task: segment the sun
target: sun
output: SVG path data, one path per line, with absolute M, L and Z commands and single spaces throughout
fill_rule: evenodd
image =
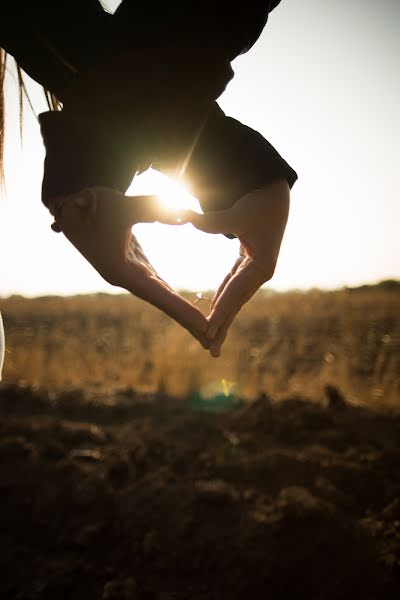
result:
M 129 195 L 154 194 L 158 196 L 166 209 L 174 211 L 183 209 L 188 210 L 193 210 L 197 212 L 201 212 L 200 206 L 198 201 L 190 192 L 189 183 L 182 181 L 178 181 L 168 177 L 151 168 L 135 178 L 126 193 Z

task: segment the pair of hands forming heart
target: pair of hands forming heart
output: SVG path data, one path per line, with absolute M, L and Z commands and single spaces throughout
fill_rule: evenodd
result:
M 240 309 L 273 274 L 287 221 L 289 206 L 289 187 L 285 180 L 277 180 L 240 198 L 231 209 L 201 214 L 190 211 L 166 211 L 156 196 L 127 196 L 107 188 L 90 188 L 69 196 L 55 197 L 50 200 L 50 211 L 56 219 L 52 229 L 62 232 L 108 283 L 125 289 L 162 310 L 182 325 L 215 357 L 219 356 L 229 328 Z M 240 239 L 240 256 L 219 287 L 212 301 L 210 315 L 206 318 L 197 307 L 178 294 L 156 273 L 131 230 L 133 224 L 156 221 L 167 224 L 178 224 L 191 223 L 200 230 L 210 233 L 232 233 Z

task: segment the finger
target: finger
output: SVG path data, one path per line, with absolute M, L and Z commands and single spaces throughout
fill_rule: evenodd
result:
M 132 235 L 129 226 L 127 235 L 126 228 L 115 227 L 115 222 L 111 223 L 102 217 L 101 222 L 94 224 L 86 223 L 82 217 L 80 207 L 72 202 L 64 205 L 61 225 L 65 234 L 78 250 L 109 283 L 126 289 L 135 295 L 161 309 L 187 329 L 206 348 L 210 347 L 206 335 L 208 323 L 200 311 L 170 288 L 156 275 L 147 259 L 142 261 L 135 253 L 144 255 L 138 243 Z M 127 253 L 130 243 L 133 244 L 132 257 L 128 257 Z M 107 207 L 102 203 L 102 209 Z
M 65 203 L 74 204 L 80 211 L 82 218 L 85 222 L 95 224 L 102 221 L 119 228 L 125 228 L 130 227 L 137 223 L 147 223 L 158 222 L 171 225 L 181 225 L 189 222 L 189 216 L 196 214 L 192 211 L 169 209 L 157 195 L 149 195 L 127 196 L 116 190 L 97 186 L 96 187 L 86 188 L 76 193 L 60 198 L 52 198 L 51 211 L 57 222 Z
M 159 196 L 155 195 L 143 195 L 139 196 L 124 196 L 124 209 L 128 219 L 132 225 L 139 222 L 144 223 L 158 222 L 171 225 L 179 225 L 187 223 L 193 212 L 184 210 L 168 208 Z
M 130 262 L 134 262 L 139 263 L 147 267 L 150 275 L 155 277 L 162 282 L 165 287 L 167 287 L 170 291 L 174 292 L 173 288 L 160 276 L 148 259 L 135 235 L 130 231 L 130 239 L 127 251 L 127 258 Z
M 163 310 L 190 332 L 201 344 L 205 349 L 209 348 L 210 344 L 206 334 L 208 323 L 206 319 L 199 309 L 198 309 L 185 299 L 172 291 L 171 291 L 163 296 Z
M 138 265 L 143 268 L 147 270 L 147 275 L 155 278 L 159 280 L 166 287 L 171 291 L 175 291 L 171 287 L 157 272 L 144 253 L 139 243 L 133 243 L 131 242 L 128 248 L 126 257 L 129 263 Z M 136 238 L 132 234 L 132 236 L 137 242 Z
M 160 280 L 156 278 L 148 278 L 144 280 L 137 279 L 136 272 L 132 277 L 129 287 L 129 291 L 149 302 L 170 316 L 186 329 L 201 343 L 204 348 L 209 349 L 209 342 L 206 336 L 208 322 L 202 313 L 192 304 L 166 285 Z
M 123 287 L 132 293 L 157 307 L 173 318 L 194 335 L 206 349 L 210 346 L 206 334 L 208 323 L 202 313 L 193 305 L 173 290 L 157 273 L 146 256 L 136 237 L 131 232 L 127 257 L 129 261 L 124 264 L 126 270 Z
M 88 224 L 97 225 L 102 221 L 109 223 L 121 225 L 124 221 L 125 217 L 123 203 L 124 196 L 121 192 L 108 188 L 96 187 L 85 188 L 77 192 L 63 196 L 54 197 L 49 199 L 49 207 L 50 211 L 55 217 L 57 224 L 63 217 L 64 211 L 72 206 L 76 209 L 80 216 L 81 221 Z
M 231 270 L 224 279 L 218 288 L 216 293 L 215 293 L 211 303 L 211 311 L 212 311 L 219 297 L 222 293 L 225 287 L 229 281 L 235 273 L 240 265 L 241 265 L 244 259 L 244 257 L 243 256 L 239 256 L 232 268 Z
M 223 291 L 226 285 L 231 278 L 231 272 L 229 272 L 225 277 L 222 282 L 219 286 L 217 290 L 212 299 L 210 308 L 212 312 L 216 302 Z
M 226 285 L 222 293 L 215 304 L 214 309 L 209 320 L 209 326 L 207 332 L 207 336 L 210 341 L 214 341 L 217 337 L 220 329 L 231 316 L 236 316 L 243 304 L 249 300 L 264 282 L 259 270 L 250 259 L 246 259 L 241 266 Z
M 207 233 L 230 233 L 235 234 L 240 228 L 240 223 L 238 217 L 237 211 L 235 207 L 225 210 L 208 212 L 204 214 L 195 213 L 189 214 L 187 216 L 188 221 L 194 225 L 198 229 Z
M 80 210 L 82 218 L 85 222 L 90 223 L 95 223 L 98 209 L 99 199 L 95 189 L 88 188 L 66 200 L 67 201 L 72 201 Z
M 100 216 L 110 221 L 115 225 L 117 224 L 121 227 L 128 227 L 140 222 L 153 222 L 157 221 L 157 217 L 165 212 L 159 197 L 155 195 L 147 195 L 127 196 L 115 189 L 98 186 L 94 186 L 83 190 L 68 197 L 83 209 L 91 208 L 91 217 L 94 212 L 98 211 Z
M 162 206 L 157 217 L 156 221 L 163 224 L 172 225 L 182 225 L 186 224 L 190 222 L 193 214 L 198 214 L 191 211 L 180 209 L 170 209 Z
M 230 327 L 232 324 L 236 316 L 239 311 L 233 312 L 225 319 L 223 324 L 220 328 L 215 339 L 210 344 L 210 348 L 209 348 L 211 356 L 216 358 L 220 356 L 222 346 L 225 340 Z
M 244 296 L 239 306 L 234 306 L 232 312 L 226 316 L 215 337 L 213 341 L 210 346 L 210 354 L 214 357 L 219 357 L 221 353 L 221 349 L 224 342 L 226 338 L 228 331 L 241 307 L 246 300 L 243 299 L 247 296 Z M 245 260 L 245 255 L 241 247 L 241 254 L 237 260 L 232 270 L 230 280 L 234 275 L 235 273 Z M 221 295 L 224 294 L 222 290 Z

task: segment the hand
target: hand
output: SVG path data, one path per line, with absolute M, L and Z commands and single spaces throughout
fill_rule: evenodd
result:
M 214 357 L 218 357 L 230 326 L 241 308 L 265 282 L 271 279 L 275 269 L 289 213 L 290 195 L 289 186 L 285 180 L 277 180 L 260 189 L 250 193 L 238 200 L 232 208 L 221 211 L 210 212 L 203 215 L 192 213 L 187 219 L 200 230 L 210 233 L 232 233 L 241 241 L 239 257 L 219 287 L 212 301 L 207 338 L 210 343 L 210 352 Z
M 55 222 L 51 227 L 56 231 L 62 231 L 69 240 L 100 274 L 107 281 L 113 285 L 121 287 L 157 307 L 173 318 L 189 331 L 206 348 L 210 347 L 205 334 L 209 323 L 197 308 L 174 291 L 156 272 L 148 260 L 131 230 L 132 225 L 139 222 L 152 222 L 157 221 L 168 224 L 180 224 L 185 222 L 185 211 L 172 213 L 164 209 L 156 196 L 137 196 L 129 197 L 110 189 L 97 187 L 87 189 L 73 195 L 53 198 L 50 201 L 50 210 L 55 218 Z

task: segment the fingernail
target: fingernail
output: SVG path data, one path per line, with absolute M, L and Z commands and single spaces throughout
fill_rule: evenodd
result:
M 209 351 L 212 357 L 217 358 L 220 356 L 220 350 L 221 350 L 219 346 L 211 346 Z
M 211 324 L 207 330 L 206 334 L 207 338 L 207 339 L 212 340 L 216 337 L 218 330 L 218 325 L 215 325 Z

